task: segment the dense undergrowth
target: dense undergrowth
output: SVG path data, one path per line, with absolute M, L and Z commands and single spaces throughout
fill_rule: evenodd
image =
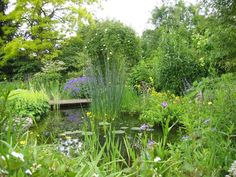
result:
M 15 9 L 8 13 L 9 1 L 0 1 L 0 16 L 4 18 L 0 25 L 0 172 L 0 176 L 20 177 L 27 176 L 54 176 L 115 177 L 119 176 L 170 177 L 216 177 L 221 176 L 236 177 L 236 94 L 235 9 L 235 2 L 219 0 L 203 0 L 199 5 L 187 5 L 181 0 L 171 4 L 165 3 L 161 6 L 153 9 L 151 21 L 154 27 L 143 32 L 142 36 L 138 37 L 132 29 L 119 22 L 108 20 L 95 22 L 85 8 L 77 9 L 68 2 L 68 7 L 62 7 L 66 1 L 37 1 L 33 0 L 25 1 L 17 0 Z M 50 110 L 49 100 L 54 102 L 55 113 L 59 115 L 60 108 L 59 101 L 67 99 L 92 99 L 90 107 L 80 114 L 70 118 L 81 117 L 82 121 L 77 122 L 83 130 L 83 137 L 74 137 L 59 131 L 61 130 L 52 123 L 59 122 L 61 126 L 68 128 L 58 115 L 50 119 L 47 114 Z M 134 137 L 130 135 L 124 126 L 122 130 L 117 130 L 113 123 L 125 114 L 133 115 L 141 123 L 139 127 L 131 127 L 137 132 Z M 58 31 L 61 20 L 69 27 L 76 36 L 72 37 Z M 46 125 L 51 125 L 50 130 L 54 129 L 57 134 L 48 134 L 49 138 L 40 134 Z M 82 1 L 78 2 L 79 7 L 96 1 Z M 63 10 L 58 20 L 55 15 L 57 10 Z M 47 5 L 54 7 L 48 9 Z M 71 15 L 66 14 L 71 11 Z

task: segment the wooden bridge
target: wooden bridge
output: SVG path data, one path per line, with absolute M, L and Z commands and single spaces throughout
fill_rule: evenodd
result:
M 86 105 L 90 103 L 91 103 L 91 99 L 70 99 L 68 100 L 57 100 L 59 101 L 55 100 L 50 100 L 49 103 L 51 106 L 57 105 L 61 107 L 75 106 L 78 105 L 76 106 L 81 105 Z

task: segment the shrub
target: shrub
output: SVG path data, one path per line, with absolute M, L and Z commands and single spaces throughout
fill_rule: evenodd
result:
M 151 60 L 141 60 L 138 64 L 133 67 L 131 72 L 129 82 L 134 86 L 138 93 L 145 93 L 144 82 L 147 87 L 148 88 L 152 87 L 154 83 L 153 76 L 154 75 L 153 70 L 154 70 L 153 61 Z
M 141 54 L 141 49 L 139 40 L 136 36 L 134 31 L 130 28 L 126 26 L 119 22 L 111 21 L 104 21 L 106 22 L 97 23 L 95 27 L 96 28 L 91 28 L 88 32 L 86 36 L 85 45 L 86 50 L 90 58 L 92 58 L 93 62 L 98 62 L 98 61 L 103 65 L 104 63 L 104 59 L 112 60 L 117 59 L 121 59 L 117 57 L 119 57 L 124 58 L 126 62 L 126 65 L 131 66 L 135 64 L 139 61 Z
M 18 89 L 19 90 L 15 90 L 11 91 L 10 96 L 9 110 L 10 109 L 14 109 L 14 116 L 21 117 L 28 117 L 36 119 L 34 120 L 39 120 L 46 114 L 50 107 L 48 102 L 49 100 L 48 98 L 43 92 L 33 91 Z
M 183 94 L 185 91 L 191 87 L 192 82 L 199 78 L 199 73 L 201 74 L 199 65 L 198 64 L 192 57 L 187 54 L 179 54 L 177 55 L 175 51 L 170 51 L 172 52 L 158 52 L 156 56 L 155 57 L 156 62 L 155 77 L 155 87 L 159 90 L 166 91 L 170 91 L 176 94 Z
M 150 95 L 147 99 L 144 105 L 144 107 L 141 113 L 140 118 L 142 120 L 148 123 L 153 124 L 159 124 L 166 121 L 167 119 L 168 118 L 169 118 L 171 122 L 178 120 L 180 113 L 179 105 L 181 104 L 181 100 L 180 97 L 173 95 L 175 94 L 157 92 L 153 90 L 152 90 Z

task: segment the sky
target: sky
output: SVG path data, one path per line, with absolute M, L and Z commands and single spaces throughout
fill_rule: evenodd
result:
M 92 11 L 97 19 L 101 19 L 105 20 L 107 19 L 116 20 L 120 21 L 126 25 L 129 26 L 135 30 L 137 34 L 141 36 L 143 31 L 145 31 L 145 29 L 149 29 L 153 27 L 150 22 L 151 14 L 152 10 L 157 6 L 159 7 L 163 4 L 162 3 L 163 0 L 101 0 L 100 8 L 96 5 L 92 6 L 94 7 L 89 7 L 90 11 Z M 12 4 L 13 4 L 17 1 L 15 0 L 10 0 L 10 6 L 8 10 L 9 13 L 14 7 Z M 195 3 L 199 0 L 184 0 L 187 4 L 191 3 Z M 175 0 L 167 0 L 165 1 L 172 2 L 177 1 Z
M 144 30 L 150 28 L 152 28 L 152 26 L 149 22 L 151 17 L 151 13 L 153 9 L 157 6 L 160 7 L 162 4 L 162 0 L 107 0 L 103 1 L 101 5 L 103 9 L 97 10 L 96 9 L 95 16 L 99 19 L 109 19 L 118 20 L 131 27 L 135 30 L 137 34 L 141 35 Z M 186 3 L 194 3 L 198 0 L 185 0 Z

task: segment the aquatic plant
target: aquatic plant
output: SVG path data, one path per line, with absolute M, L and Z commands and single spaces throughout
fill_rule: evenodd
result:
M 89 91 L 92 101 L 91 107 L 92 109 L 92 113 L 94 114 L 95 118 L 109 120 L 111 121 L 119 115 L 121 108 L 121 103 L 125 82 L 125 70 L 124 63 L 123 59 L 118 60 L 106 61 L 104 61 L 105 65 L 100 65 L 99 62 L 96 66 L 91 64 L 89 70 L 88 68 L 88 73 L 93 79 L 89 79 Z

